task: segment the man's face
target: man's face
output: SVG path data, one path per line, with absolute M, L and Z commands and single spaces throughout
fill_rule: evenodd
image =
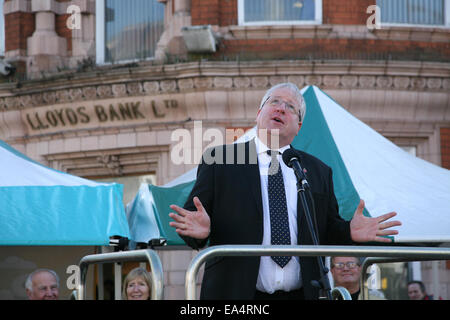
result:
M 421 289 L 419 284 L 415 283 L 413 283 L 408 286 L 408 295 L 410 300 L 421 300 L 424 298 L 424 294 Z
M 274 90 L 268 99 L 264 104 L 262 108 L 258 110 L 256 121 L 258 130 L 267 129 L 267 133 L 270 135 L 272 133 L 276 135 L 278 131 L 279 143 L 279 147 L 282 147 L 291 143 L 301 127 L 301 123 L 298 115 L 300 106 L 294 95 L 286 88 L 281 88 Z
M 54 276 L 51 273 L 43 271 L 45 272 L 40 272 L 34 275 L 32 279 L 32 289 L 31 291 L 27 289 L 27 294 L 30 300 L 58 300 L 59 292 L 57 282 Z
M 334 266 L 332 266 L 331 270 L 335 284 L 335 286 L 341 286 L 346 287 L 352 284 L 359 283 L 360 279 L 361 267 L 360 265 L 359 267 L 357 258 L 353 257 L 335 257 L 333 262 Z M 354 264 L 353 268 L 351 268 L 350 264 Z

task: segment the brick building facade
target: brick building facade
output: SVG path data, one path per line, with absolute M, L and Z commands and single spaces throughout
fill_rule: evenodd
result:
M 157 185 L 163 185 L 196 165 L 190 164 L 176 165 L 170 162 L 171 132 L 178 127 L 193 130 L 193 120 L 201 120 L 204 128 L 217 128 L 223 132 L 228 128 L 253 128 L 257 106 L 265 90 L 277 83 L 291 80 L 301 88 L 307 85 L 317 85 L 354 115 L 400 146 L 407 148 L 423 159 L 450 169 L 450 28 L 449 1 L 443 0 L 443 22 L 428 24 L 382 22 L 381 28 L 369 28 L 371 13 L 367 13 L 368 6 L 382 3 L 372 0 L 316 1 L 311 18 L 304 21 L 246 21 L 245 0 L 149 0 L 161 13 L 162 32 L 154 36 L 153 51 L 145 59 L 132 57 L 119 61 L 110 59 L 112 52 L 134 45 L 128 37 L 113 37 L 108 41 L 108 23 L 120 25 L 121 12 L 113 0 L 5 0 L 3 7 L 5 30 L 5 60 L 16 67 L 15 74 L 0 76 L 0 138 L 33 159 L 56 169 L 92 179 L 120 179 L 152 175 Z M 182 255 L 164 251 L 166 298 L 184 298 L 182 273 L 193 253 L 184 250 Z M 215 50 L 196 52 L 190 49 L 184 39 L 184 31 L 196 26 L 209 26 L 215 41 Z M 135 116 L 120 116 L 119 105 L 142 105 Z M 445 298 L 450 298 L 449 280 L 437 292 Z M 295 9 L 307 10 L 311 2 L 300 0 L 293 3 Z M 448 268 L 441 264 L 441 279 L 448 279 Z M 109 116 L 103 119 L 96 114 L 101 106 Z M 423 276 L 429 286 L 434 285 L 425 270 Z M 67 11 L 70 5 L 75 5 L 78 11 Z M 68 21 L 80 27 L 69 28 Z

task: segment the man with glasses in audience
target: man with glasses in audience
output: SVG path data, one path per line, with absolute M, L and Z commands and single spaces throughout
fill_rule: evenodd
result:
M 334 287 L 343 287 L 348 290 L 351 296 L 352 300 L 361 300 L 361 293 L 360 282 L 361 278 L 362 264 L 365 258 L 351 257 L 344 257 L 336 256 L 331 258 L 331 272 L 333 277 L 334 283 Z M 367 298 L 370 300 L 384 300 L 385 298 L 384 294 L 380 291 L 376 289 L 370 288 L 368 290 L 369 297 Z
M 346 288 L 349 292 L 353 300 L 357 300 L 360 293 L 361 262 L 360 258 L 354 257 L 341 257 L 337 256 L 335 257 L 331 257 L 331 271 L 333 278 L 335 287 L 339 287 L 338 286 Z
M 170 224 L 189 246 L 197 250 L 205 246 L 209 240 L 209 245 L 313 245 L 296 187 L 297 181 L 293 170 L 282 161 L 281 153 L 291 148 L 306 170 L 311 191 L 315 209 L 316 230 L 320 244 L 352 244 L 352 241 L 359 242 L 378 241 L 391 242 L 382 236 L 397 234 L 396 230 L 385 230 L 401 224 L 397 221 L 384 222 L 397 214 L 393 212 L 374 218 L 366 217 L 362 214 L 365 203 L 361 200 L 351 221 L 344 221 L 339 215 L 338 205 L 334 193 L 331 168 L 318 159 L 302 151 L 295 149 L 290 145 L 301 128 L 306 111 L 305 101 L 298 87 L 291 83 L 283 83 L 270 88 L 261 100 L 256 116 L 257 137 L 245 143 L 220 146 L 206 150 L 197 171 L 197 180 L 183 208 L 175 205 L 169 207 L 176 212 L 168 214 L 173 220 Z M 274 300 L 319 299 L 319 290 L 310 283 L 321 278 L 316 257 L 239 256 L 235 257 L 216 257 L 206 262 L 200 299 L 241 299 Z

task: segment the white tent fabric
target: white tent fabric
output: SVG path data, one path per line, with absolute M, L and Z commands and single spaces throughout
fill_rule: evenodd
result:
M 361 199 L 365 201 L 366 207 L 371 216 L 377 216 L 392 211 L 396 211 L 398 215 L 395 219 L 402 221 L 402 226 L 398 227 L 399 235 L 395 237 L 395 242 L 412 242 L 424 240 L 428 242 L 445 242 L 450 240 L 450 171 L 414 156 L 400 148 L 349 113 L 318 88 L 314 87 L 314 91 L 336 145 L 353 183 Z
M 29 186 L 33 185 L 46 186 L 60 185 L 73 186 L 85 185 L 90 186 L 95 186 L 100 184 L 98 183 L 51 169 L 31 160 L 26 158 L 13 150 L 3 145 L 3 148 L 0 148 L 0 169 L 0 186 Z
M 0 245 L 109 245 L 109 239 L 113 236 L 129 237 L 128 225 L 122 202 L 123 186 L 118 184 L 99 183 L 54 170 L 44 166 L 28 158 L 0 140 L 0 204 Z

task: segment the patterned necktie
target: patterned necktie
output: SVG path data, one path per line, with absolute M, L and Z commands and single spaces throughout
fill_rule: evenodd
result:
M 291 243 L 289 226 L 287 205 L 284 184 L 280 164 L 277 159 L 278 151 L 274 151 L 268 150 L 267 152 L 272 159 L 269 167 L 268 182 L 268 192 L 270 217 L 271 233 L 271 244 L 276 245 L 287 245 Z M 291 256 L 270 256 L 282 269 L 290 260 Z

